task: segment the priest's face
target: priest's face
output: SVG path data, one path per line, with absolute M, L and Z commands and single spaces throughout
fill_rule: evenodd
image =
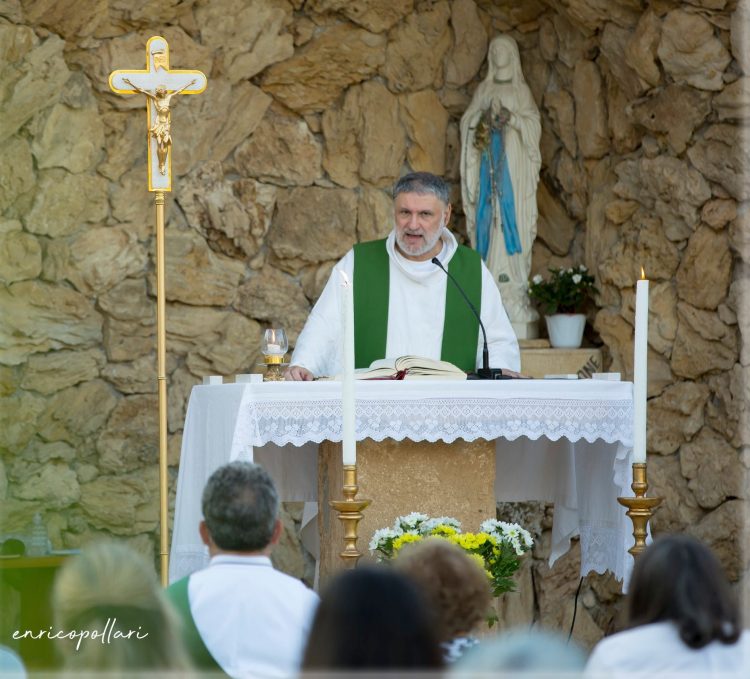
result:
M 413 261 L 428 261 L 438 254 L 442 248 L 441 235 L 449 219 L 451 210 L 450 204 L 445 204 L 433 194 L 401 193 L 395 198 L 395 217 L 396 243 L 399 251 L 404 257 Z

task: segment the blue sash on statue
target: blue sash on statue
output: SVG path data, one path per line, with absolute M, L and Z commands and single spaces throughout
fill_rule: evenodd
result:
M 492 129 L 489 146 L 482 151 L 479 182 L 479 196 L 476 209 L 476 248 L 484 260 L 487 258 L 494 212 L 494 199 L 493 192 L 497 192 L 500 205 L 500 218 L 507 255 L 512 255 L 522 252 L 516 221 L 514 197 L 507 157 L 504 151 L 501 129 Z

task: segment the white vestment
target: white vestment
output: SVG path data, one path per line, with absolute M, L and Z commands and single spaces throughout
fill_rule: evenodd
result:
M 308 634 L 319 599 L 318 595 L 298 580 L 274 569 L 269 558 L 265 556 L 218 555 L 212 558 L 208 567 L 191 574 L 188 584 L 188 599 L 194 622 L 207 649 L 226 673 L 233 677 L 267 677 L 292 676 L 299 670 Z
M 395 232 L 387 237 L 386 246 L 390 258 L 389 300 L 386 357 L 394 359 L 406 355 L 414 355 L 440 360 L 445 312 L 446 285 L 450 284 L 445 273 L 430 261 L 418 262 L 407 260 L 395 249 Z M 291 363 L 309 369 L 315 376 L 332 376 L 341 372 L 342 337 L 341 278 L 336 269 L 341 269 L 353 280 L 354 254 L 351 249 L 335 267 L 322 293 L 299 336 L 292 358 Z M 520 355 L 517 340 L 504 309 L 499 292 L 486 266 L 482 263 L 481 317 L 486 329 L 491 367 L 520 371 Z M 443 229 L 443 247 L 438 257 L 446 269 L 458 246 L 456 239 L 448 230 Z M 482 367 L 482 334 L 480 329 L 478 336 L 476 366 Z
M 660 622 L 640 626 L 606 637 L 596 645 L 586 665 L 585 674 L 593 679 L 597 677 L 607 677 L 613 679 L 638 676 L 643 677 L 665 676 L 674 677 L 744 677 L 750 665 L 750 632 L 745 630 L 735 644 L 728 645 L 715 641 L 700 649 L 692 649 L 681 640 L 676 626 L 670 622 Z

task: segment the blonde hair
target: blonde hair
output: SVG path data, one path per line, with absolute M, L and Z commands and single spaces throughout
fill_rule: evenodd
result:
M 67 670 L 105 672 L 113 676 L 151 670 L 168 671 L 189 670 L 191 665 L 179 635 L 180 621 L 161 591 L 154 570 L 142 556 L 120 543 L 107 541 L 90 544 L 77 556 L 66 563 L 57 576 L 53 593 L 53 605 L 56 629 L 62 633 L 80 633 L 79 636 L 57 640 Z M 106 634 L 107 629 L 111 630 L 109 638 L 82 636 L 86 633 Z

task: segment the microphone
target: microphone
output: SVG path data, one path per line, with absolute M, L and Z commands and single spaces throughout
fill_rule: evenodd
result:
M 483 335 L 483 367 L 476 370 L 476 373 L 469 373 L 469 379 L 490 379 L 494 380 L 511 379 L 510 376 L 502 374 L 502 369 L 489 368 L 489 352 L 486 331 L 482 321 L 478 312 L 456 279 L 442 264 L 437 256 L 432 258 L 431 262 L 437 266 L 447 275 L 450 280 L 456 287 L 477 319 Z

